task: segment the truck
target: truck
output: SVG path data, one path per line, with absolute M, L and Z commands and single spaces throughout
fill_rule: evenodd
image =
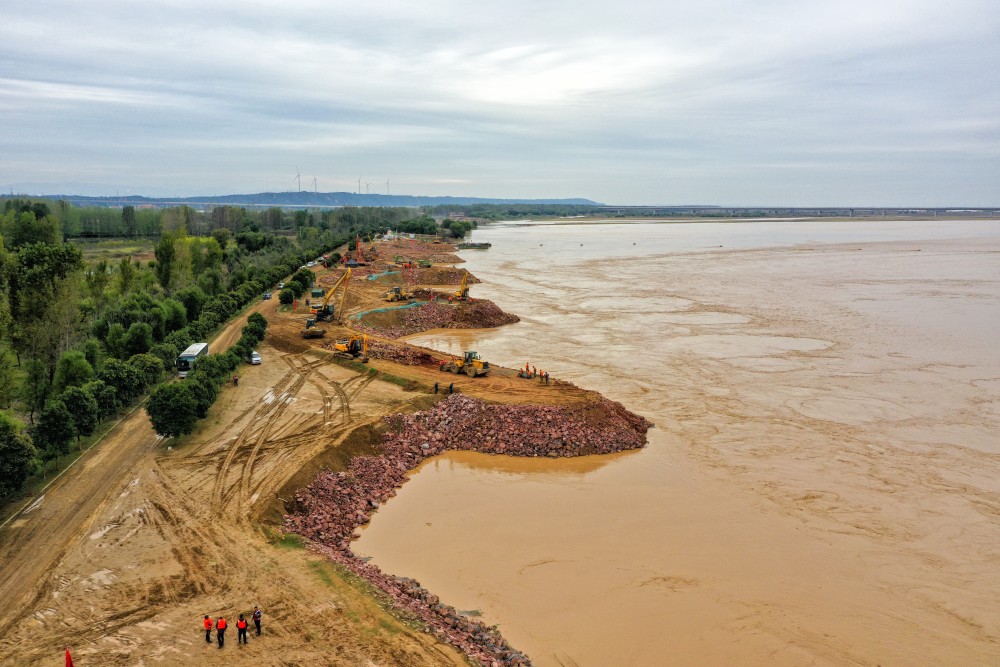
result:
M 192 370 L 196 361 L 200 358 L 208 355 L 209 351 L 208 344 L 203 342 L 193 344 L 189 346 L 177 357 L 176 364 L 179 378 L 185 378 L 188 373 Z

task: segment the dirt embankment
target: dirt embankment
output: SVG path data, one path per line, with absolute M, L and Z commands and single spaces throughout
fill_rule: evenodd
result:
M 322 472 L 312 484 L 296 494 L 293 511 L 285 519 L 285 528 L 319 543 L 322 552 L 374 585 L 391 598 L 394 604 L 419 618 L 435 635 L 483 664 L 530 665 L 530 659 L 510 646 L 497 631 L 463 615 L 411 579 L 394 577 L 357 558 L 349 548 L 356 528 L 367 523 L 378 506 L 389 499 L 406 480 L 406 474 L 427 458 L 452 449 L 527 456 L 570 456 L 614 452 L 643 447 L 650 423 L 613 402 L 598 396 L 591 401 L 568 406 L 491 404 L 456 393 L 427 410 L 411 414 L 393 414 L 382 419 L 386 427 L 380 454 L 357 456 L 350 461 L 346 472 Z

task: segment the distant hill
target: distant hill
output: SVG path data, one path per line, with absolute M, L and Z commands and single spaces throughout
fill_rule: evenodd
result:
M 512 204 L 531 204 L 599 206 L 597 202 L 582 198 L 552 199 L 504 199 L 469 197 L 443 197 L 400 195 L 360 194 L 341 192 L 320 193 L 304 191 L 248 194 L 236 194 L 194 197 L 97 196 L 69 195 L 40 195 L 46 199 L 65 200 L 77 206 L 106 206 L 110 207 L 151 205 L 160 207 L 180 205 L 186 205 L 199 208 L 225 205 L 267 208 L 271 207 L 294 208 L 332 208 L 346 206 L 403 207 L 437 206 L 441 205 Z

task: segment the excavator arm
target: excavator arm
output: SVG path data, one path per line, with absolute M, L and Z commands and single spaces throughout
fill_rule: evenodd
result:
M 346 303 L 346 294 L 351 274 L 351 268 L 347 267 L 345 272 L 334 284 L 327 292 L 323 302 L 322 306 L 314 307 L 313 312 L 317 314 L 326 313 L 330 302 L 338 288 L 343 287 L 343 293 L 341 299 L 340 306 L 341 310 L 335 314 L 342 318 L 343 307 Z
M 348 267 L 347 271 L 343 277 L 343 289 L 338 310 L 336 314 L 337 318 L 342 321 L 344 317 L 348 287 L 351 275 L 351 269 Z
M 468 293 L 468 289 L 467 285 L 469 273 L 467 270 L 464 273 L 463 278 L 459 286 L 457 291 L 453 295 L 454 297 L 460 299 L 467 297 Z

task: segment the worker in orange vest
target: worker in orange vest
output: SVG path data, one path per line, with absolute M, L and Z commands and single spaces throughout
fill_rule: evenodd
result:
M 221 616 L 217 619 L 215 628 L 216 628 L 218 647 L 219 649 L 223 648 L 224 644 L 225 631 L 227 626 L 227 623 L 224 617 Z
M 204 616 L 203 624 L 205 632 L 206 642 L 209 643 L 211 642 L 211 637 L 210 637 L 213 624 L 211 618 L 207 615 Z
M 244 614 L 241 613 L 237 622 L 238 638 L 238 643 L 242 642 L 243 644 L 247 644 L 247 622 L 244 618 Z

